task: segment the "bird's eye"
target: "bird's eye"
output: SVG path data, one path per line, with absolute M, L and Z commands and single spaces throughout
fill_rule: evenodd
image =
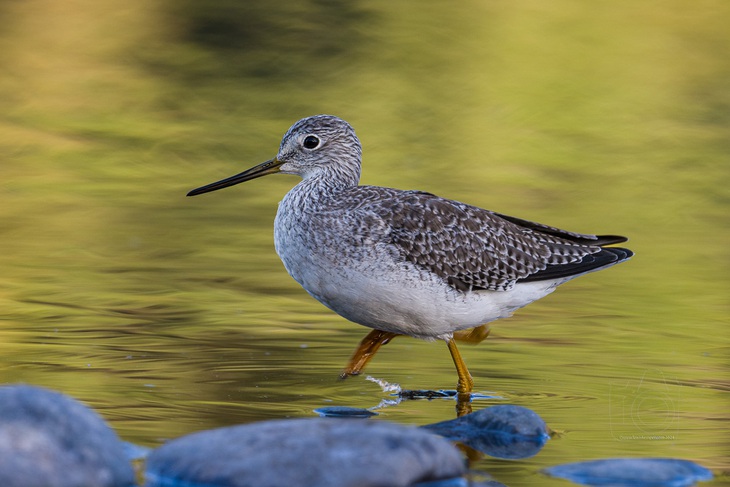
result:
M 317 137 L 313 135 L 310 135 L 306 136 L 303 142 L 303 146 L 308 149 L 315 149 L 320 143 L 320 139 Z

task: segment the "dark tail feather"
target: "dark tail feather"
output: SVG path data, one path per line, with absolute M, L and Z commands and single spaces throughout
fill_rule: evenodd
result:
M 615 235 L 598 235 L 595 240 L 594 245 L 602 246 L 615 244 L 622 243 L 628 241 L 627 237 Z M 629 255 L 625 258 L 629 258 L 633 253 L 627 249 L 622 249 L 629 252 Z
M 616 244 L 628 241 L 626 237 L 614 235 L 599 235 L 583 234 L 564 230 L 539 223 L 510 216 L 499 213 L 493 213 L 501 218 L 524 228 L 558 237 L 583 245 L 600 246 Z
M 568 277 L 573 277 L 614 265 L 629 259 L 634 253 L 630 250 L 625 248 L 615 247 L 606 247 L 593 254 L 586 255 L 582 260 L 567 264 L 548 265 L 546 268 L 518 281 L 519 282 L 529 282 L 556 279 Z M 599 241 L 606 239 L 611 243 L 616 239 L 623 239 L 616 242 L 620 242 L 626 241 L 625 237 L 612 236 L 598 236 Z

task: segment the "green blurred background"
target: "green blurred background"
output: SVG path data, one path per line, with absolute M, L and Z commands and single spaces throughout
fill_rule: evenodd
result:
M 509 214 L 581 232 L 627 234 L 636 257 L 624 265 L 577 280 L 494 327 L 493 336 L 477 347 L 461 347 L 479 389 L 504 399 L 476 401 L 475 408 L 508 402 L 532 408 L 560 433 L 537 457 L 517 463 L 484 458 L 474 466 L 508 485 L 564 485 L 536 475 L 539 468 L 564 462 L 616 456 L 668 456 L 696 460 L 720 473 L 728 471 L 728 345 L 730 144 L 730 3 L 723 0 L 629 2 L 537 1 L 400 2 L 124 0 L 0 1 L 0 381 L 44 385 L 72 395 L 98 409 L 124 439 L 150 446 L 195 430 L 272 418 L 311 416 L 313 408 L 330 405 L 370 407 L 392 397 L 361 377 L 340 382 L 335 377 L 366 330 L 336 316 L 310 298 L 287 275 L 273 250 L 272 224 L 277 202 L 297 180 L 290 176 L 269 178 L 196 199 L 185 199 L 187 190 L 235 173 L 275 155 L 281 135 L 297 118 L 327 112 L 350 121 L 364 145 L 363 183 L 423 190 Z M 455 387 L 455 375 L 445 345 L 398 338 L 380 352 L 366 372 L 411 389 Z M 410 401 L 382 409 L 380 419 L 420 424 L 452 418 L 451 401 Z

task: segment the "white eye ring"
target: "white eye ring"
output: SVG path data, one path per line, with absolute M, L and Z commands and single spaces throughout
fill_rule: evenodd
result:
M 307 135 L 304 139 L 302 143 L 302 144 L 304 148 L 312 150 L 316 148 L 320 145 L 320 140 L 317 136 L 313 135 Z

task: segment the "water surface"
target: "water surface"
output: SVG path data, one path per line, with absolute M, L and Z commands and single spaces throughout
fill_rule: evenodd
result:
M 48 385 L 96 407 L 125 440 L 148 446 L 197 430 L 275 418 L 315 416 L 314 408 L 336 405 L 369 408 L 393 397 L 363 377 L 337 381 L 338 372 L 367 330 L 335 315 L 308 296 L 287 275 L 273 250 L 272 225 L 277 203 L 297 178 L 271 177 L 202 197 L 184 198 L 187 190 L 235 173 L 273 156 L 284 131 L 299 117 L 331 112 L 353 123 L 364 145 L 363 183 L 428 191 L 509 214 L 577 231 L 628 235 L 636 257 L 626 264 L 565 284 L 554 294 L 497 324 L 485 344 L 460 347 L 480 392 L 501 398 L 475 401 L 474 408 L 506 403 L 530 407 L 558 432 L 537 457 L 520 461 L 481 459 L 473 465 L 508 485 L 564 485 L 560 480 L 539 477 L 538 469 L 560 463 L 618 456 L 684 458 L 720 472 L 728 471 L 727 415 L 729 131 L 730 11 L 725 2 L 613 2 L 600 6 L 569 2 L 473 2 L 451 11 L 439 3 L 325 3 L 251 2 L 237 8 L 215 1 L 203 9 L 194 2 L 56 2 L 40 0 L 0 5 L 0 156 L 0 303 L 0 381 Z M 453 389 L 456 377 L 445 345 L 400 337 L 382 349 L 365 372 L 410 389 Z M 423 425 L 454 416 L 452 400 L 408 401 L 380 409 L 376 419 Z

